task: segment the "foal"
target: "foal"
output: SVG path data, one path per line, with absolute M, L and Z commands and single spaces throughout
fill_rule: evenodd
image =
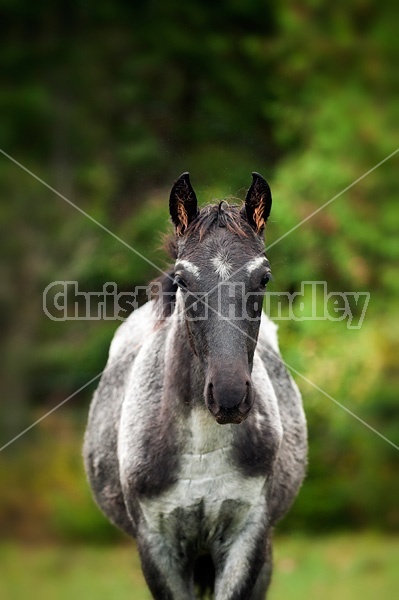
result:
M 264 599 L 271 575 L 271 534 L 273 525 L 289 510 L 304 477 L 307 451 L 306 425 L 299 391 L 280 360 L 275 326 L 262 312 L 262 300 L 271 271 L 264 253 L 263 232 L 273 202 L 267 182 L 256 172 L 242 208 L 224 202 L 198 210 L 197 199 L 186 172 L 175 183 L 170 194 L 170 214 L 176 231 L 172 246 L 174 267 L 160 279 L 162 294 L 133 313 L 114 335 L 106 368 L 92 402 L 85 439 L 84 452 L 86 470 L 96 501 L 110 520 L 136 539 L 144 575 L 155 600 L 189 600 L 209 594 L 217 600 L 259 600 Z

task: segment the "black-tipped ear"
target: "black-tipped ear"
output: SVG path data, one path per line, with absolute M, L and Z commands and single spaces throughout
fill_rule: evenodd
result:
M 264 178 L 258 172 L 253 172 L 252 175 L 253 180 L 246 197 L 245 204 L 245 212 L 248 221 L 257 234 L 261 234 L 263 231 L 267 220 L 271 212 L 272 198 L 270 187 Z
M 196 195 L 191 185 L 188 172 L 184 172 L 175 182 L 171 190 L 169 204 L 170 215 L 176 229 L 177 235 L 182 235 L 186 230 L 190 223 L 194 220 L 198 213 L 197 202 Z

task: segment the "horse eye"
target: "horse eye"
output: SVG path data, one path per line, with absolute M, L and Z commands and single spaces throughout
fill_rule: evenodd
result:
M 266 287 L 267 283 L 269 282 L 271 277 L 270 276 L 265 274 L 262 278 L 260 284 L 261 287 Z
M 174 282 L 179 288 L 183 289 L 187 289 L 187 284 L 183 278 L 179 275 L 175 275 Z

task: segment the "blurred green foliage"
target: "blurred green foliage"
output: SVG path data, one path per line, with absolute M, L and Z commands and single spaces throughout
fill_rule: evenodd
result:
M 168 229 L 167 196 L 173 179 L 187 169 L 202 203 L 228 196 L 243 198 L 252 170 L 259 170 L 270 182 L 275 202 L 266 237 L 274 278 L 270 291 L 300 291 L 302 281 L 326 281 L 329 291 L 370 291 L 371 297 L 362 328 L 349 330 L 345 321 L 281 321 L 280 342 L 287 363 L 393 442 L 398 443 L 398 353 L 399 323 L 397 318 L 399 229 L 397 154 L 349 189 L 350 185 L 396 149 L 398 137 L 397 69 L 399 48 L 390 3 L 355 0 L 327 5 L 316 0 L 277 2 L 146 1 L 138 3 L 109 2 L 52 4 L 41 0 L 34 5 L 19 0 L 4 3 L 1 66 L 4 80 L 0 100 L 2 149 L 162 269 L 167 260 L 160 249 L 160 234 Z M 0 317 L 2 326 L 2 412 L 0 446 L 103 370 L 116 322 L 108 321 L 50 321 L 42 311 L 42 292 L 52 280 L 78 281 L 80 290 L 100 291 L 106 281 L 115 281 L 122 292 L 147 283 L 158 271 L 7 158 L 0 155 L 2 249 L 7 258 L 1 269 Z M 399 527 L 397 451 L 298 375 L 309 423 L 310 451 L 309 475 L 295 507 L 281 527 L 313 530 L 373 526 L 391 530 Z M 105 522 L 91 501 L 82 470 L 79 448 L 93 384 L 72 398 L 61 410 L 1 453 L 0 528 L 9 535 L 112 540 L 117 533 Z M 343 194 L 279 242 L 280 237 L 347 187 Z
M 362 533 L 347 535 L 335 535 L 319 537 L 307 537 L 293 534 L 286 538 L 278 537 L 274 542 L 274 564 L 273 577 L 269 595 L 270 600 L 282 600 L 286 598 L 313 600 L 357 599 L 368 600 L 395 598 L 399 580 L 397 565 L 399 555 L 397 537 Z M 40 600 L 68 600 L 75 595 L 90 600 L 108 600 L 109 596 L 116 600 L 150 600 L 151 596 L 141 571 L 138 554 L 130 544 L 112 548 L 95 545 L 53 545 L 31 546 L 7 542 L 0 545 L 0 594 L 3 598 L 18 599 L 31 598 L 33 589 Z

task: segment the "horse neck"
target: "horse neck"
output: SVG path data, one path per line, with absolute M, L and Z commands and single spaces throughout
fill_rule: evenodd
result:
M 187 407 L 199 404 L 203 404 L 203 395 L 205 383 L 205 376 L 199 359 L 194 353 L 190 344 L 187 327 L 184 319 L 177 309 L 170 317 L 169 330 L 165 342 L 165 357 L 164 380 L 163 384 L 164 392 L 164 397 L 167 403 L 177 403 Z

